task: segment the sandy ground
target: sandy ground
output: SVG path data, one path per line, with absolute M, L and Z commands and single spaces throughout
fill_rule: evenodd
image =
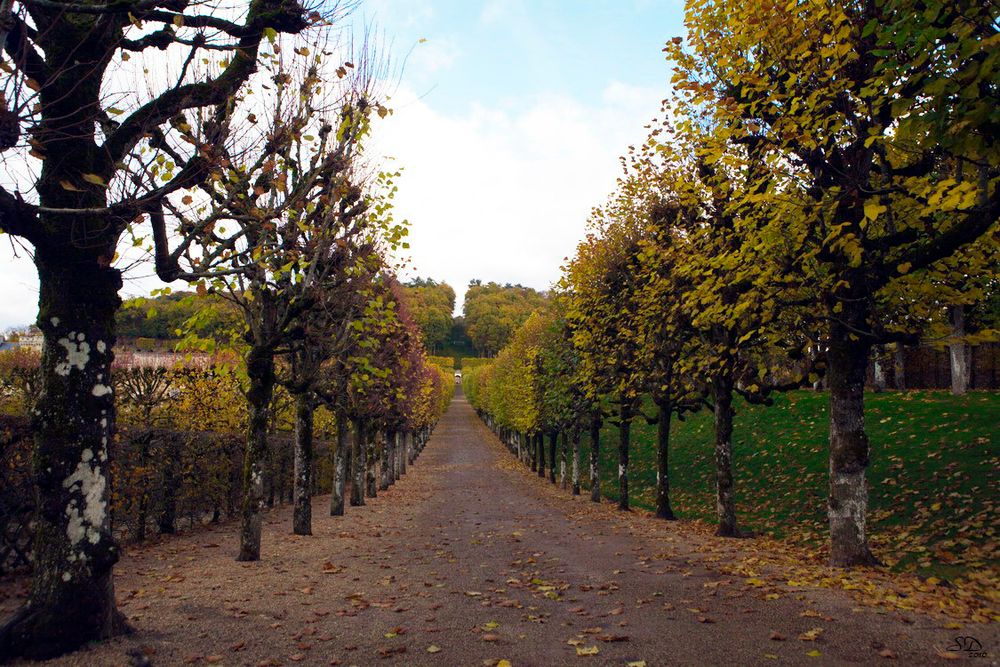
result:
M 135 635 L 110 641 L 51 662 L 55 665 L 497 665 L 611 665 L 836 664 L 859 663 L 934 664 L 953 658 L 994 665 L 1000 642 L 997 624 L 948 629 L 941 618 L 860 607 L 847 593 L 818 589 L 773 599 L 741 578 L 719 572 L 698 549 L 707 537 L 647 517 L 623 516 L 610 506 L 571 496 L 526 471 L 489 433 L 463 398 L 458 395 L 418 461 L 398 483 L 362 508 L 348 507 L 347 517 L 328 517 L 328 497 L 314 498 L 314 536 L 292 536 L 290 507 L 269 513 L 265 526 L 262 562 L 236 563 L 237 529 L 230 524 L 129 550 L 115 572 L 119 603 L 138 631 Z M 985 658 L 944 652 L 957 636 L 975 635 L 988 654 Z M 0 602 L 0 616 L 10 612 L 18 602 L 16 596 Z

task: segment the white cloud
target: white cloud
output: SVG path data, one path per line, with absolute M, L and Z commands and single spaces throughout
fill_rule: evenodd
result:
M 449 281 L 460 295 L 471 278 L 518 282 L 545 289 L 557 278 L 564 258 L 573 254 L 577 242 L 583 237 L 589 211 L 613 190 L 619 171 L 618 157 L 630 143 L 644 138 L 643 125 L 656 114 L 663 91 L 609 84 L 599 104 L 587 105 L 567 96 L 540 96 L 521 106 L 498 109 L 474 105 L 466 112 L 439 113 L 405 89 L 394 98 L 395 115 L 375 129 L 376 144 L 405 168 L 396 202 L 398 214 L 411 222 L 413 273 Z

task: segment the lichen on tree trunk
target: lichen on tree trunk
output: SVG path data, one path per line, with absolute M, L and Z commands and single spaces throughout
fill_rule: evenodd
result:
M 574 426 L 571 437 L 572 451 L 571 478 L 572 495 L 580 495 L 581 491 L 580 476 L 580 430 Z
M 301 393 L 296 396 L 295 448 L 294 453 L 294 490 L 293 533 L 299 535 L 311 535 L 311 513 L 313 440 L 313 410 L 309 394 Z
M 33 469 L 37 507 L 34 518 L 33 575 L 29 603 L 0 628 L 0 663 L 17 655 L 37 659 L 52 657 L 71 651 L 89 641 L 107 638 L 128 629 L 116 607 L 112 571 L 119 554 L 111 529 L 108 507 L 110 483 L 109 447 L 115 430 L 115 409 L 111 373 L 115 313 L 119 305 L 120 273 L 105 263 L 95 262 L 74 248 L 37 247 L 35 259 L 40 281 L 39 326 L 45 336 L 41 364 L 41 392 L 32 414 L 35 443 Z

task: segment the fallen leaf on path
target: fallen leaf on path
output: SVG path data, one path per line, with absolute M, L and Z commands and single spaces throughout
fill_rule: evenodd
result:
M 435 645 L 431 645 L 425 650 L 429 653 L 434 654 L 440 652 L 441 652 L 441 648 Z
M 823 632 L 823 628 L 816 627 L 802 633 L 797 638 L 802 641 L 815 641 Z
M 626 635 L 607 634 L 598 636 L 597 639 L 603 642 L 607 643 L 618 642 L 622 642 L 629 641 L 630 637 Z
M 886 648 L 879 651 L 878 655 L 883 658 L 890 659 L 894 659 L 898 658 L 898 654 L 890 649 Z
M 814 649 L 806 653 L 807 656 L 812 657 L 819 657 L 822 655 L 820 651 L 816 649 Z
M 596 646 L 588 647 L 576 646 L 576 654 L 579 656 L 592 656 L 600 654 L 600 649 Z
M 772 631 L 769 638 L 773 641 L 784 641 L 788 638 L 786 636 L 776 631 Z

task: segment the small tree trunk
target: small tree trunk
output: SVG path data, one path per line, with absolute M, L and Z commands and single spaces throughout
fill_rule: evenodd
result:
M 272 351 L 252 346 L 246 361 L 249 386 L 246 396 L 249 409 L 249 428 L 243 470 L 243 483 L 244 495 L 241 510 L 240 550 L 237 561 L 255 561 L 260 559 L 262 518 L 264 499 L 264 467 L 268 459 L 268 430 L 275 378 L 274 361 Z
M 669 461 L 670 428 L 673 409 L 670 401 L 663 401 L 658 404 L 657 470 L 656 481 L 656 517 L 661 519 L 672 520 L 676 519 L 670 504 Z
M 623 405 L 621 411 L 621 422 L 619 430 L 619 493 L 618 508 L 626 512 L 630 509 L 629 502 L 628 473 L 630 438 L 631 409 Z
M 549 435 L 549 476 L 551 484 L 556 484 L 557 476 L 557 460 L 558 432 L 552 431 Z
M 898 390 L 906 390 L 905 373 L 905 356 L 904 349 L 901 343 L 896 343 L 894 353 L 894 387 Z
M 335 418 L 337 430 L 336 442 L 332 454 L 333 458 L 332 469 L 333 474 L 330 512 L 331 516 L 343 516 L 345 507 L 345 490 L 347 475 L 347 464 L 350 455 L 349 448 L 348 422 L 347 417 L 342 414 L 337 414 Z
M 395 432 L 389 428 L 384 432 L 383 445 L 381 450 L 380 465 L 380 490 L 387 491 L 391 483 L 390 454 L 395 436 Z
M 376 466 L 378 459 L 378 430 L 373 428 L 370 432 L 367 440 L 366 491 L 367 495 L 372 498 L 377 497 L 377 477 Z
M 736 518 L 732 456 L 733 411 L 732 404 L 733 380 L 730 373 L 723 372 L 713 378 L 712 389 L 714 408 L 716 480 L 717 484 L 717 515 L 718 521 L 717 536 L 734 537 L 739 535 Z
M 364 492 L 366 468 L 367 424 L 363 418 L 355 418 L 353 422 L 354 432 L 352 451 L 352 469 L 353 473 L 350 500 L 350 506 L 365 506 Z
M 565 430 L 563 431 L 561 437 L 560 460 L 560 485 L 564 491 L 569 488 L 569 483 L 567 473 L 567 462 L 568 436 Z
M 313 441 L 313 409 L 309 394 L 303 393 L 295 396 L 296 409 L 294 463 L 294 490 L 293 533 L 299 535 L 311 535 L 311 508 Z
M 411 447 L 412 441 L 412 432 L 408 431 L 404 431 L 402 435 L 400 457 L 400 475 L 405 475 L 407 466 L 409 448 Z
M 600 502 L 601 497 L 600 480 L 600 442 L 601 420 L 596 417 L 592 419 L 590 429 L 591 442 L 589 467 L 590 479 L 590 493 L 592 502 Z
M 412 466 L 415 461 L 419 444 L 419 431 L 415 431 L 411 433 L 410 446 L 408 449 L 408 464 Z
M 581 495 L 580 472 L 580 429 L 574 426 L 571 437 L 572 449 L 571 480 L 572 495 Z
M 164 438 L 162 450 L 164 455 L 161 472 L 161 499 L 160 510 L 157 518 L 158 530 L 160 534 L 174 534 L 176 530 L 177 499 L 179 488 L 179 476 L 177 472 L 180 456 L 179 448 L 173 438 Z
M 968 346 L 965 342 L 964 337 L 966 333 L 965 318 L 965 309 L 963 305 L 951 307 L 952 333 L 953 340 L 949 345 L 950 366 L 951 374 L 951 390 L 953 395 L 964 395 L 968 390 L 970 374 L 970 366 L 968 362 L 969 353 Z
M 887 383 L 880 350 L 876 349 L 875 348 L 872 362 L 873 372 L 873 390 L 877 392 L 885 391 L 887 387 Z
M 540 432 L 535 435 L 535 447 L 537 451 L 538 463 L 538 476 L 544 479 L 546 475 L 545 470 L 545 462 L 546 458 L 545 454 L 544 437 L 544 433 Z
M 537 447 L 535 447 L 533 436 L 526 434 L 526 440 L 530 454 L 530 468 L 532 472 L 537 472 L 538 468 L 538 464 Z
M 829 515 L 831 539 L 831 561 L 834 566 L 868 565 L 877 562 L 869 549 L 866 531 L 866 519 L 868 500 L 866 473 L 869 462 L 869 444 L 864 425 L 864 382 L 870 347 L 866 339 L 854 340 L 850 339 L 851 330 L 836 321 L 831 325 L 828 378 L 830 390 L 830 482 Z

